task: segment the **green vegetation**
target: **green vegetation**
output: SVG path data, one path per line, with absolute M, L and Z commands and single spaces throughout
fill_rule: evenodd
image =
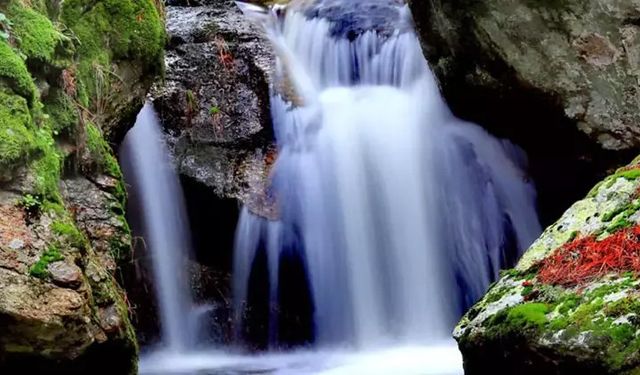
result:
M 0 123 L 0 169 L 8 169 L 13 167 L 21 161 L 26 159 L 34 150 L 36 146 L 34 137 L 32 133 L 32 121 L 26 100 L 20 96 L 14 95 L 10 95 L 5 92 L 0 90 Z
M 62 20 L 75 34 L 81 43 L 78 47 L 80 58 L 78 66 L 79 77 L 83 83 L 80 87 L 80 97 L 95 98 L 101 95 L 100 91 L 104 83 L 96 82 L 96 69 L 109 72 L 112 60 L 139 60 L 145 65 L 162 67 L 162 57 L 165 39 L 164 27 L 154 3 L 149 0 L 105 0 L 94 3 L 87 7 L 87 0 L 70 0 L 64 2 L 61 16 Z M 82 103 L 87 106 L 91 103 Z
M 621 229 L 629 227 L 634 224 L 634 223 L 628 219 L 637 212 L 640 208 L 640 200 L 637 199 L 615 209 L 610 212 L 605 213 L 602 217 L 602 222 L 611 222 L 615 217 L 615 220 L 606 228 L 606 232 L 613 233 Z
M 54 262 L 63 260 L 64 258 L 60 252 L 60 251 L 55 245 L 51 245 L 41 256 L 39 260 L 31 267 L 29 271 L 30 275 L 39 278 L 43 279 L 49 276 L 48 265 Z
M 537 328 L 542 326 L 548 322 L 546 315 L 549 311 L 549 307 L 545 304 L 541 303 L 527 303 L 518 305 L 508 311 L 507 318 L 511 325 L 524 328 L 528 328 L 533 326 Z
M 88 122 L 86 125 L 86 146 L 99 169 L 98 173 L 105 173 L 116 178 L 122 178 L 122 176 L 119 165 L 112 153 L 110 147 L 103 137 L 101 132 L 95 124 Z
M 60 176 L 62 165 L 62 158 L 57 148 L 48 128 L 42 128 L 37 131 L 38 146 L 41 156 L 33 161 L 30 167 L 35 177 L 35 192 L 48 200 L 60 203 L 61 199 L 58 183 L 59 185 Z
M 635 336 L 640 327 L 640 322 L 637 318 L 640 313 L 640 301 L 637 297 L 638 283 L 635 275 L 628 273 L 617 279 L 605 280 L 597 286 L 578 291 L 538 283 L 534 283 L 529 290 L 526 280 L 521 279 L 528 294 L 535 293 L 535 301 L 523 303 L 503 309 L 484 321 L 483 326 L 485 330 L 483 334 L 485 340 L 498 340 L 513 339 L 517 337 L 526 337 L 527 342 L 534 343 L 540 338 L 548 337 L 562 331 L 562 341 L 558 350 L 571 350 L 572 341 L 585 334 L 592 338 L 589 345 L 593 350 L 601 352 L 602 358 L 614 370 L 623 368 L 629 361 L 640 360 L 640 336 Z M 483 301 L 499 300 L 511 290 L 499 282 L 498 288 L 493 288 Z M 472 315 L 477 316 L 480 311 L 475 311 Z M 463 336 L 462 340 L 474 339 Z
M 621 168 L 615 174 L 611 176 L 606 179 L 607 183 L 607 187 L 612 187 L 615 182 L 618 178 L 623 178 L 627 180 L 637 180 L 640 176 L 640 169 L 638 168 L 629 169 Z
M 0 40 L 7 42 L 8 42 L 11 35 L 12 27 L 12 22 L 8 19 L 4 13 L 0 12 Z
M 211 106 L 209 109 L 209 114 L 211 115 L 215 115 L 221 112 L 220 108 L 216 106 Z
M 12 22 L 12 28 L 15 35 L 19 42 L 20 51 L 29 58 L 39 60 L 57 66 L 65 65 L 64 61 L 57 62 L 56 60 L 61 56 L 58 45 L 65 41 L 66 37 L 60 33 L 49 19 L 44 15 L 34 10 L 27 6 L 22 5 L 20 1 L 12 1 L 7 14 Z
M 19 95 L 25 98 L 30 107 L 34 103 L 36 95 L 36 88 L 23 60 L 15 50 L 9 45 L 7 41 L 0 40 L 0 79 L 4 79 L 11 89 Z
M 87 240 L 85 236 L 80 232 L 76 226 L 72 221 L 68 219 L 69 220 L 56 220 L 51 224 L 51 228 L 52 232 L 60 236 L 71 246 L 78 249 L 87 249 L 89 245 Z

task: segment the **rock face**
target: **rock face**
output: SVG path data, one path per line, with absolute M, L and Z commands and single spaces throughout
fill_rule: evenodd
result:
M 563 115 L 606 149 L 619 150 L 640 146 L 640 113 L 634 109 L 640 104 L 640 93 L 637 88 L 640 75 L 640 25 L 640 2 L 636 0 L 620 1 L 583 1 L 561 0 L 548 2 L 521 0 L 514 1 L 496 0 L 478 2 L 467 0 L 443 0 L 429 1 L 409 0 L 410 6 L 425 42 L 425 51 L 442 83 L 445 94 L 456 85 L 467 87 L 471 93 L 481 88 L 488 94 L 504 97 L 519 90 L 530 90 L 545 96 Z
M 138 349 L 125 295 L 115 278 L 121 265 L 131 258 L 131 237 L 123 215 L 124 189 L 118 165 L 103 135 L 117 132 L 120 124 L 142 100 L 155 72 L 160 70 L 164 34 L 159 11 L 150 0 L 31 2 L 0 0 L 0 71 L 0 373 L 77 374 L 100 371 L 118 374 L 136 374 Z
M 250 24 L 231 1 L 206 1 L 192 4 L 197 6 L 168 6 L 167 11 L 167 30 L 170 42 L 166 55 L 166 79 L 154 89 L 154 103 L 165 128 L 178 172 L 210 187 L 221 198 L 239 199 L 257 213 L 269 217 L 276 216 L 267 191 L 269 169 L 276 158 L 269 104 L 269 79 L 273 61 L 269 45 L 257 28 Z
M 578 374 L 637 374 L 640 369 L 640 283 L 638 276 L 640 264 L 640 161 L 636 160 L 596 186 L 587 197 L 575 204 L 531 246 L 514 270 L 507 271 L 480 302 L 467 313 L 454 332 L 464 357 L 466 374 Z

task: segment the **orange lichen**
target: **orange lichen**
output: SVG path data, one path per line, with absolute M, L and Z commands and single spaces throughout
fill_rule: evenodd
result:
M 575 239 L 559 248 L 550 256 L 541 262 L 538 279 L 545 283 L 564 286 L 568 287 L 582 285 L 612 273 L 619 274 L 629 272 L 640 273 L 640 226 L 633 226 L 618 231 L 601 240 L 597 240 L 595 235 Z

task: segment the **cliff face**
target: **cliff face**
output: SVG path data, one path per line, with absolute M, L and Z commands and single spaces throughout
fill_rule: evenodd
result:
M 116 135 L 122 123 L 137 110 L 154 75 L 161 70 L 164 34 L 159 6 L 148 0 L 65 1 L 60 2 L 1 0 L 0 8 L 0 372 L 13 373 L 16 368 L 25 373 L 82 373 L 98 366 L 116 373 L 135 373 L 138 347 L 130 320 L 126 297 L 117 280 L 119 267 L 131 258 L 131 237 L 123 213 L 125 195 L 120 170 L 105 135 Z

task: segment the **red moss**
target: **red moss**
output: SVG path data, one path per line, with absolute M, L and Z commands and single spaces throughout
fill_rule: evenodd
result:
M 622 273 L 629 272 L 640 273 L 640 226 L 633 226 L 619 231 L 599 241 L 593 236 L 578 238 L 564 245 L 558 249 L 550 256 L 541 262 L 541 267 L 538 274 L 538 278 L 541 282 L 555 285 L 572 286 L 584 284 L 612 273 Z

